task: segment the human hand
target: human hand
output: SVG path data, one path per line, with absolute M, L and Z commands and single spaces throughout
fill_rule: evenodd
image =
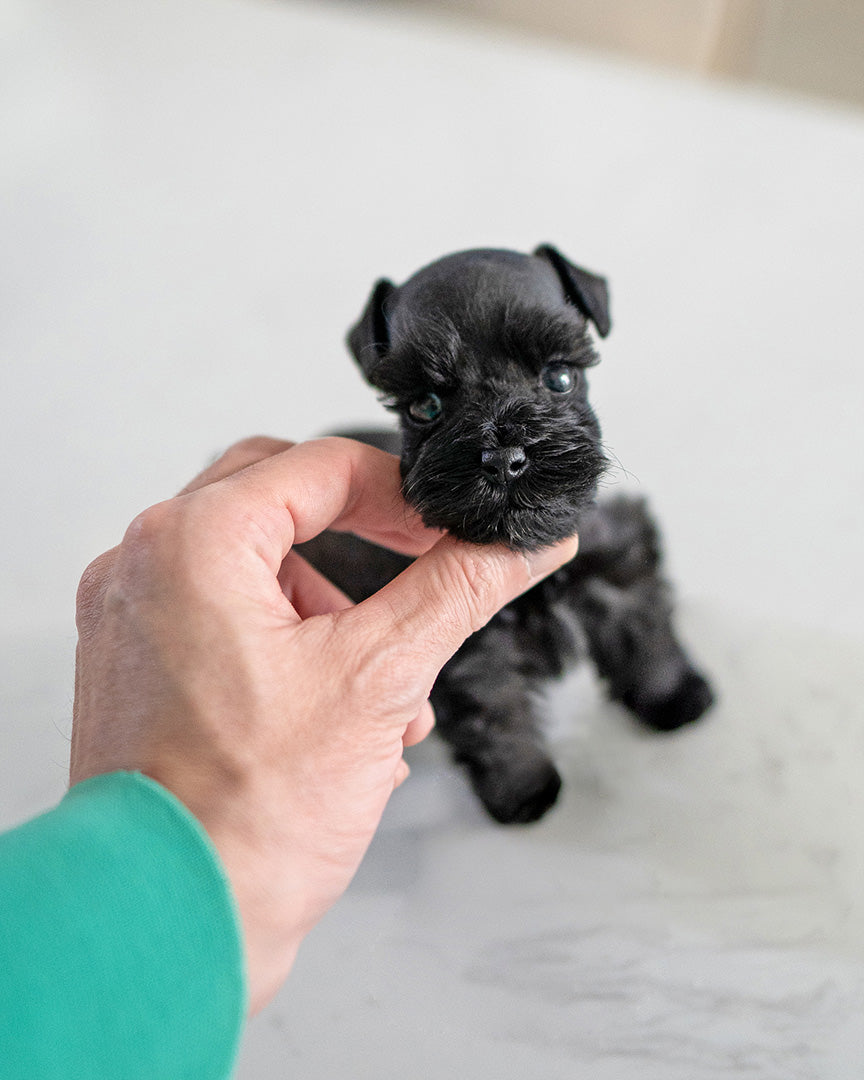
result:
M 91 563 L 81 580 L 77 614 L 79 630 L 70 783 L 113 770 L 141 770 L 175 794 L 201 820 L 223 861 L 242 919 L 252 1012 L 269 1000 L 287 975 L 301 939 L 346 888 L 376 829 L 389 795 L 407 774 L 402 748 L 423 738 L 433 725 L 428 695 L 442 665 L 501 606 L 575 554 L 575 539 L 529 556 L 496 546 L 474 547 L 426 529 L 401 501 L 397 459 L 365 445 L 335 437 L 296 445 L 259 439 L 238 444 L 175 497 L 136 517 L 119 546 Z M 420 557 L 383 590 L 355 607 L 291 548 L 332 526 Z

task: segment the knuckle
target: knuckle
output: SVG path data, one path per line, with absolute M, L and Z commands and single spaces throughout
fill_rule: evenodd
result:
M 180 504 L 169 502 L 163 502 L 147 508 L 136 516 L 127 529 L 121 546 L 125 549 L 132 549 L 139 552 L 152 551 L 159 543 L 169 528 Z
M 78 588 L 78 596 L 85 598 L 91 593 L 100 591 L 109 574 L 116 549 L 105 553 L 92 560 L 82 573 Z
M 137 515 L 127 529 L 118 551 L 118 565 L 115 579 L 127 584 L 129 580 L 148 574 L 166 581 L 182 571 L 186 557 L 196 546 L 196 533 L 197 503 L 193 501 L 169 500 L 150 507 Z
M 80 632 L 88 631 L 97 623 L 101 614 L 104 598 L 110 580 L 111 572 L 116 556 L 116 549 L 112 549 L 93 560 L 85 569 L 79 582 L 76 598 L 76 623 Z

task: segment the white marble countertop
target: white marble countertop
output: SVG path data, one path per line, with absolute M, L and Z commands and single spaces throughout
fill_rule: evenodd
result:
M 47 806 L 62 793 L 70 721 L 73 593 L 83 565 L 118 538 L 135 511 L 175 490 L 222 446 L 255 431 L 301 438 L 337 424 L 380 420 L 380 408 L 348 361 L 341 339 L 379 274 L 399 279 L 445 251 L 474 246 L 529 248 L 545 240 L 612 280 L 615 324 L 591 393 L 621 470 L 611 482 L 648 492 L 665 524 L 687 640 L 719 684 L 721 701 L 705 724 L 667 739 L 637 732 L 584 673 L 560 687 L 549 707 L 566 787 L 562 802 L 539 826 L 508 831 L 486 820 L 438 744 L 416 748 L 411 781 L 394 796 L 375 844 L 348 895 L 307 941 L 284 993 L 248 1030 L 238 1078 L 438 1078 L 642 1080 L 857 1080 L 864 1069 L 864 717 L 861 703 L 864 500 L 864 369 L 859 341 L 864 277 L 864 116 L 711 86 L 360 5 L 223 1 L 5 0 L 0 11 L 0 485 L 5 509 L 0 520 L 0 825 Z

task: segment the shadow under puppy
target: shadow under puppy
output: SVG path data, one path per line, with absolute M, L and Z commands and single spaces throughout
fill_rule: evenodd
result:
M 468 771 L 474 789 L 489 813 L 500 822 L 531 822 L 541 817 L 555 801 L 562 782 L 544 744 L 538 706 L 542 684 L 582 659 L 591 658 L 611 695 L 651 729 L 669 731 L 696 719 L 713 703 L 710 686 L 689 660 L 673 631 L 670 590 L 662 575 L 658 531 L 641 500 L 623 497 L 595 503 L 596 486 L 606 466 L 599 425 L 587 398 L 586 369 L 597 362 L 588 324 L 604 338 L 611 328 L 606 280 L 570 263 L 556 249 L 544 245 L 530 255 L 501 250 L 476 250 L 450 255 L 419 271 L 400 287 L 383 278 L 375 285 L 366 309 L 347 340 L 364 375 L 400 418 L 401 433 L 377 431 L 347 433 L 400 456 L 404 496 L 428 524 L 475 543 L 501 542 L 515 549 L 533 550 L 579 531 L 580 551 L 571 562 L 507 606 L 467 642 L 443 669 L 432 692 L 438 731 Z M 410 560 L 350 535 L 329 532 L 302 547 L 303 555 L 356 602 L 362 600 L 403 569 Z

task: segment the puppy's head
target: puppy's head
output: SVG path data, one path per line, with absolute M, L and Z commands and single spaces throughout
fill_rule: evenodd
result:
M 587 400 L 585 369 L 598 361 L 589 336 L 589 322 L 604 338 L 610 328 L 606 281 L 570 263 L 553 248 L 544 245 L 531 256 L 508 251 L 478 250 L 450 255 L 419 271 L 399 288 L 384 278 L 375 285 L 362 317 L 348 336 L 350 347 L 367 380 L 380 391 L 401 420 L 403 493 L 429 526 L 447 529 L 460 538 L 479 543 L 499 541 L 517 549 L 533 550 L 573 534 L 579 514 L 592 499 L 605 464 L 598 423 Z

